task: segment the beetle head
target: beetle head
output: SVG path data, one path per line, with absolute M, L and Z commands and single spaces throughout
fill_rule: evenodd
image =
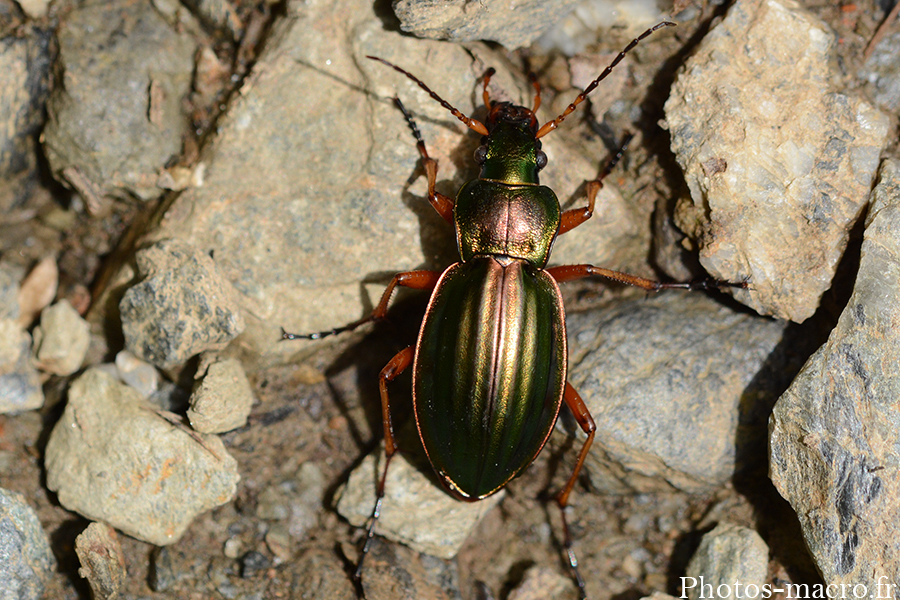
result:
M 540 148 L 540 143 L 535 137 L 538 127 L 538 121 L 531 109 L 508 102 L 492 102 L 486 120 L 487 136 L 483 137 L 482 143 L 475 152 L 475 159 L 481 167 L 481 178 L 515 184 L 537 184 L 539 171 L 546 165 L 547 158 Z

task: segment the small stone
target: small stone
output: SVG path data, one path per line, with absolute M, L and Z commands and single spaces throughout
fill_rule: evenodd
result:
M 146 278 L 126 291 L 119 305 L 127 349 L 135 355 L 162 368 L 175 367 L 202 351 L 222 349 L 243 330 L 244 326 L 235 291 L 219 272 L 209 256 L 186 242 L 166 240 L 138 253 L 137 258 L 139 271 Z
M 19 288 L 18 298 L 19 312 L 18 322 L 24 328 L 30 327 L 41 311 L 51 303 L 56 295 L 59 276 L 59 272 L 55 259 L 48 257 L 38 262 L 32 269 L 22 282 Z
M 250 384 L 239 361 L 235 359 L 226 359 L 210 365 L 192 394 L 190 400 L 190 406 L 187 415 L 193 429 L 203 433 L 223 433 L 245 425 L 254 402 L 254 398 Z
M 71 385 L 64 413 L 50 435 L 45 454 L 48 488 L 57 492 L 61 505 L 90 519 L 107 523 L 129 535 L 153 544 L 164 545 L 176 542 L 196 515 L 233 499 L 239 478 L 236 461 L 228 454 L 219 438 L 210 435 L 192 434 L 164 419 L 131 388 L 96 370 L 89 370 Z
M 45 586 L 55 565 L 55 560 L 51 551 L 48 539 L 34 511 L 21 494 L 0 488 L 0 569 L 0 596 L 6 600 L 40 600 L 43 596 Z
M 71 375 L 80 369 L 85 358 L 90 342 L 89 324 L 78 313 L 66 299 L 42 310 L 40 326 L 35 329 L 35 340 L 36 354 L 41 370 L 61 376 Z
M 0 52 L 0 113 L 3 125 L 0 129 L 0 199 L 0 215 L 14 218 L 19 209 L 30 210 L 38 194 L 47 193 L 46 188 L 41 188 L 42 178 L 38 157 L 42 154 L 38 140 L 45 121 L 44 112 L 47 99 L 50 67 L 55 58 L 53 48 L 54 28 L 48 23 L 20 23 L 15 8 L 7 3 L 2 10 L 3 32 L 3 46 Z M 40 5 L 46 6 L 48 0 L 24 0 L 17 2 L 28 15 Z M 10 236 L 7 229 L 4 233 L 4 243 L 19 234 L 15 233 Z M 28 252 L 28 248 L 15 248 L 14 253 Z M 15 227 L 14 221 L 7 221 L 6 225 Z M 4 250 L 13 250 L 7 245 Z M 22 242 L 28 244 L 23 237 Z
M 7 320 L 5 319 L 17 320 L 19 315 L 19 306 L 18 301 L 19 291 L 18 278 L 14 272 L 6 265 L 0 262 L 0 320 Z
M 417 554 L 412 550 L 395 544 L 389 544 L 377 538 L 372 542 L 361 579 L 364 597 L 368 600 L 420 600 L 425 597 L 431 600 L 456 600 L 461 597 L 458 580 L 458 573 L 454 562 L 440 561 L 432 556 Z
M 263 554 L 257 551 L 250 551 L 243 556 L 241 560 L 241 578 L 253 578 L 258 572 L 269 567 L 270 565 L 270 560 Z
M 241 539 L 235 536 L 226 540 L 223 549 L 223 554 L 228 558 L 236 559 L 240 556 L 243 543 Z
M 691 194 L 676 206 L 675 223 L 699 245 L 701 265 L 715 278 L 730 281 L 750 280 L 750 288 L 732 291 L 735 298 L 761 313 L 801 323 L 816 311 L 822 294 L 832 286 L 832 279 L 847 246 L 850 231 L 862 213 L 890 128 L 890 118 L 861 98 L 835 86 L 844 77 L 832 55 L 836 37 L 830 27 L 793 0 L 739 0 L 703 40 L 679 73 L 665 108 L 674 154 L 684 173 Z
M 81 564 L 79 575 L 88 580 L 94 600 L 115 600 L 122 597 L 127 576 L 125 565 L 125 557 L 114 529 L 107 525 L 99 523 L 92 523 L 75 539 L 75 550 Z
M 522 581 L 517 587 L 510 592 L 507 600 L 569 600 L 574 587 L 572 579 L 550 569 L 535 566 L 530 568 L 526 571 Z
M 256 512 L 256 517 L 260 519 L 277 521 L 286 520 L 290 514 L 290 509 L 288 497 L 288 493 L 279 485 L 266 487 L 259 495 L 257 499 Z
M 393 4 L 394 11 L 401 23 L 401 29 L 421 37 L 452 40 L 459 42 L 482 40 L 496 41 L 511 50 L 528 45 L 550 28 L 576 5 L 577 0 L 527 0 L 515 2 L 508 0 L 484 0 L 476 6 L 469 4 L 464 0 L 451 0 L 439 3 L 410 0 L 396 0 Z
M 456 555 L 468 536 L 483 516 L 501 500 L 506 492 L 502 491 L 478 502 L 464 502 L 456 500 L 435 482 L 411 464 L 403 454 L 398 454 L 392 459 L 388 473 L 381 513 L 376 529 L 377 534 L 394 541 L 402 543 L 420 552 L 441 558 L 450 559 Z M 337 502 L 337 511 L 354 526 L 363 527 L 371 516 L 375 503 L 375 487 L 383 469 L 384 450 L 377 450 L 367 456 L 352 473 Z
M 271 526 L 265 536 L 266 545 L 276 558 L 276 564 L 280 564 L 286 562 L 291 559 L 291 535 L 289 531 L 285 526 L 276 523 Z
M 336 559 L 333 551 L 329 549 L 310 547 L 298 553 L 298 557 L 283 567 L 293 573 L 290 600 L 357 600 L 358 596 L 349 577 Z
M 153 365 L 141 360 L 125 349 L 116 354 L 115 363 L 118 377 L 125 383 L 136 390 L 144 398 L 149 398 L 158 391 L 160 378 L 158 371 Z
M 721 523 L 715 529 L 704 535 L 686 570 L 686 576 L 683 580 L 683 590 L 691 600 L 714 598 L 746 599 L 763 597 L 763 586 L 767 580 L 769 549 L 760 536 L 753 530 L 730 523 Z
M 28 17 L 32 19 L 39 19 L 46 16 L 51 0 L 17 0 L 17 2 Z
M 14 414 L 39 408 L 44 405 L 44 397 L 39 376 L 34 364 L 31 348 L 32 344 L 30 335 L 22 329 L 17 321 L 3 318 L 0 322 L 0 413 Z

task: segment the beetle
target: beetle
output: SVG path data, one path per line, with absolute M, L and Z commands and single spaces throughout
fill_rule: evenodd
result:
M 407 71 L 381 58 L 369 56 L 411 79 L 465 125 L 483 137 L 474 157 L 481 169 L 478 178 L 463 185 L 454 199 L 435 191 L 438 165 L 429 155 L 415 121 L 398 99 L 394 99 L 409 124 L 426 172 L 428 200 L 438 214 L 455 228 L 460 260 L 442 272 L 420 270 L 399 273 L 392 278 L 372 313 L 350 324 L 327 331 L 304 335 L 282 332 L 282 339 L 316 339 L 354 329 L 367 322 L 384 319 L 394 288 L 401 286 L 432 292 L 415 346 L 403 349 L 388 362 L 379 375 L 386 459 L 377 487 L 377 498 L 356 574 L 358 580 L 381 508 L 389 463 L 397 450 L 392 425 L 388 384 L 412 365 L 414 416 L 423 448 L 440 481 L 450 494 L 464 501 L 479 501 L 499 491 L 534 461 L 549 438 L 563 403 L 568 407 L 586 436 L 572 472 L 555 500 L 562 513 L 565 552 L 582 599 L 586 593 L 564 511 L 595 435 L 596 426 L 581 396 L 567 381 L 567 348 L 564 307 L 558 283 L 596 275 L 653 292 L 666 288 L 707 289 L 733 284 L 708 280 L 694 283 L 664 283 L 587 264 L 547 267 L 554 239 L 590 219 L 602 181 L 622 154 L 624 147 L 612 158 L 599 177 L 587 185 L 587 206 L 563 211 L 553 190 L 539 184 L 539 171 L 548 163 L 539 139 L 556 129 L 641 40 L 672 22 L 661 22 L 631 41 L 558 117 L 540 126 L 535 115 L 540 105 L 540 86 L 534 74 L 530 76 L 535 92 L 532 108 L 491 100 L 487 86 L 495 70 L 489 69 L 483 77 L 483 99 L 488 112 L 484 123 L 466 116 Z

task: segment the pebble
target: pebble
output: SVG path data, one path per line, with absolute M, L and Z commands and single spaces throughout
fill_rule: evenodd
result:
M 34 329 L 34 344 L 36 351 L 36 356 L 40 369 L 46 372 L 63 376 L 71 375 L 80 369 L 87 353 L 90 342 L 90 331 L 89 324 L 78 313 L 67 300 L 62 300 L 41 311 L 40 325 Z
M 237 359 L 225 359 L 210 364 L 191 395 L 187 416 L 193 428 L 202 433 L 222 433 L 244 426 L 247 422 L 252 406 L 255 400 L 251 387 L 241 364 Z
M 227 452 L 220 439 L 212 435 L 193 434 L 163 418 L 131 388 L 100 371 L 89 370 L 71 385 L 64 413 L 50 435 L 45 454 L 48 488 L 56 493 L 63 506 L 89 519 L 104 522 L 136 538 L 159 546 L 176 542 L 198 514 L 230 501 L 234 497 L 239 476 L 236 462 Z
M 0 569 L 0 598 L 14 600 L 40 600 L 43 596 L 45 586 L 56 564 L 48 539 L 34 511 L 21 494 L 0 488 Z

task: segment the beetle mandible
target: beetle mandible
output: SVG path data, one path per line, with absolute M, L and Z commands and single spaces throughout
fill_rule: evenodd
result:
M 487 86 L 495 70 L 485 72 L 482 97 L 489 112 L 484 123 L 462 114 L 409 72 L 383 59 L 368 55 L 411 79 L 465 125 L 484 137 L 474 156 L 481 169 L 479 177 L 463 185 L 454 200 L 434 190 L 439 166 L 428 154 L 423 139 L 410 113 L 395 99 L 414 134 L 427 176 L 429 201 L 438 214 L 455 227 L 460 260 L 442 272 L 420 270 L 395 274 L 372 313 L 350 324 L 324 332 L 302 335 L 283 332 L 283 339 L 316 339 L 354 329 L 367 322 L 384 318 L 395 286 L 432 291 L 415 347 L 407 347 L 392 358 L 379 374 L 386 458 L 377 489 L 377 499 L 356 573 L 359 578 L 381 508 L 388 466 L 397 449 L 392 428 L 388 383 L 409 367 L 413 366 L 413 408 L 419 436 L 432 467 L 448 492 L 461 500 L 474 501 L 493 495 L 533 463 L 549 437 L 564 402 L 586 435 L 571 476 L 555 499 L 562 513 L 565 551 L 582 599 L 587 597 L 564 511 L 595 435 L 595 424 L 580 396 L 567 381 L 567 348 L 564 309 L 558 283 L 596 275 L 653 292 L 666 288 L 705 289 L 733 284 L 708 280 L 694 283 L 664 283 L 587 264 L 546 267 L 554 239 L 590 219 L 603 179 L 621 155 L 621 149 L 598 178 L 587 185 L 587 206 L 563 211 L 553 190 L 539 184 L 538 172 L 548 163 L 539 140 L 558 126 L 642 39 L 673 22 L 661 22 L 631 41 L 558 117 L 539 126 L 535 114 L 540 104 L 540 86 L 532 74 L 531 79 L 535 92 L 533 108 L 490 100 Z

